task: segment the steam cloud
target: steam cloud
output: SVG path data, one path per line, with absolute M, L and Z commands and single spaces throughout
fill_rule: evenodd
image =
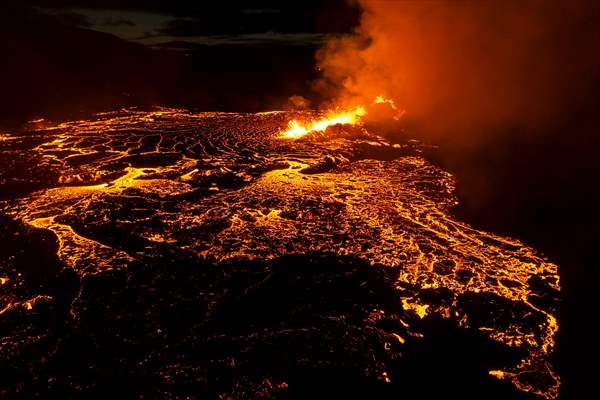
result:
M 324 78 L 315 84 L 317 90 L 330 96 L 336 105 L 347 106 L 371 102 L 375 96 L 382 94 L 407 111 L 407 118 L 416 130 L 434 139 L 450 135 L 472 141 L 482 139 L 492 130 L 509 126 L 519 126 L 536 131 L 555 120 L 586 91 L 591 81 L 598 80 L 600 38 L 594 26 L 599 20 L 599 6 L 591 1 L 550 2 L 533 0 L 515 1 L 392 1 L 360 0 L 363 13 L 356 37 L 331 39 L 316 55 Z

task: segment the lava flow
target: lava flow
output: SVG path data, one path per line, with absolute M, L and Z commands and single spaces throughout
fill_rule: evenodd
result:
M 2 135 L 0 151 L 0 185 L 0 259 L 0 342 L 0 364 L 25 397 L 78 397 L 126 382 L 130 397 L 209 398 L 278 398 L 310 385 L 315 376 L 322 374 L 339 387 L 356 378 L 395 388 L 401 393 L 431 377 L 419 377 L 410 363 L 412 351 L 437 344 L 444 354 L 457 354 L 474 362 L 451 364 L 441 378 L 463 379 L 469 389 L 477 379 L 492 393 L 502 389 L 508 398 L 557 398 L 559 379 L 550 360 L 558 327 L 555 317 L 559 287 L 557 267 L 522 242 L 476 229 L 456 219 L 450 211 L 456 202 L 454 177 L 426 160 L 417 141 L 392 143 L 364 129 L 353 130 L 348 124 L 359 124 L 368 110 L 359 107 L 324 118 L 316 113 L 192 113 L 171 108 L 148 112 L 126 110 L 59 124 L 37 121 L 24 132 Z M 338 124 L 350 134 L 305 135 Z M 280 128 L 293 118 L 291 129 L 282 135 Z M 352 379 L 334 381 L 344 370 Z M 0 387 L 0 394 L 15 394 Z

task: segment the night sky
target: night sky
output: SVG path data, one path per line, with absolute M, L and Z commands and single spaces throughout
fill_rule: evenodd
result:
M 240 2 L 130 1 L 34 1 L 28 2 L 32 10 L 67 25 L 95 30 L 112 34 L 124 39 L 150 45 L 163 44 L 176 41 L 198 44 L 257 44 L 261 43 L 308 44 L 322 43 L 325 34 L 337 34 L 350 32 L 357 22 L 360 13 L 358 7 L 343 1 L 301 2 L 253 1 Z
M 17 124 L 28 119 L 42 117 L 73 117 L 78 114 L 130 106 L 166 105 L 225 111 L 256 111 L 285 107 L 289 96 L 299 95 L 319 101 L 319 94 L 312 92 L 311 82 L 317 79 L 315 52 L 327 37 L 352 34 L 359 22 L 361 11 L 358 4 L 340 0 L 297 2 L 253 1 L 240 2 L 132 1 L 16 1 L 4 2 L 0 20 L 0 52 L 5 60 L 0 65 L 0 90 L 8 94 L 0 102 L 0 122 Z

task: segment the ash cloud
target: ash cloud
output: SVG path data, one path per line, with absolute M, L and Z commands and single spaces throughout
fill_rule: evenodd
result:
M 393 99 L 407 111 L 406 122 L 413 125 L 413 129 L 436 140 L 452 135 L 455 139 L 467 141 L 483 140 L 494 131 L 517 126 L 533 132 L 555 122 L 589 90 L 590 82 L 598 82 L 600 37 L 595 27 L 600 20 L 600 5 L 592 1 L 551 2 L 528 0 L 517 2 L 494 1 L 390 1 L 360 0 L 363 12 L 356 36 L 333 39 L 316 54 L 324 78 L 316 83 L 316 89 L 332 97 L 337 105 L 367 103 L 380 94 Z

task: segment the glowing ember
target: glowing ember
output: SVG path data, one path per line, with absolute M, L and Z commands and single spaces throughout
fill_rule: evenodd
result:
M 397 110 L 397 108 L 394 101 L 389 99 L 385 99 L 385 98 L 381 96 L 377 96 L 374 101 L 375 104 L 388 104 L 392 109 Z

